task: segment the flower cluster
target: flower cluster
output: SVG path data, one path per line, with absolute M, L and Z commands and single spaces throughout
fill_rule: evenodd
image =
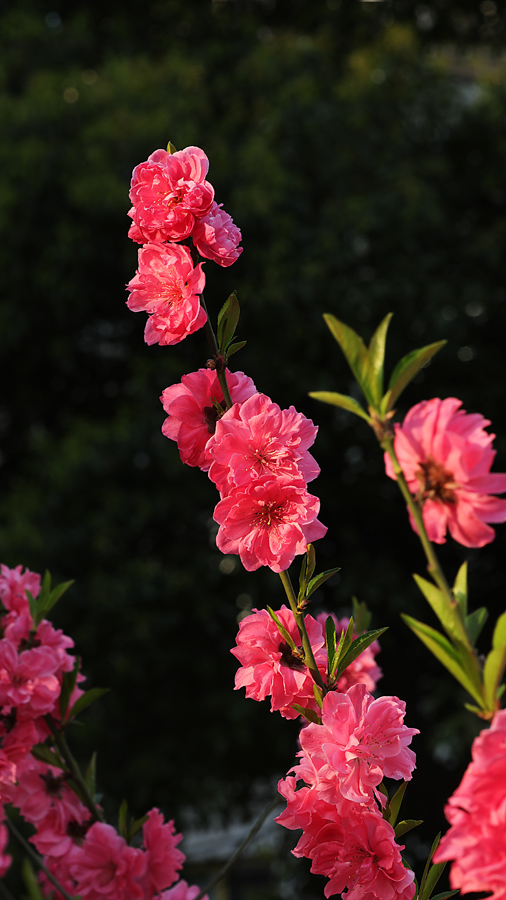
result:
M 151 900 L 161 897 L 165 900 L 192 900 L 200 891 L 177 879 L 185 858 L 177 846 L 181 839 L 172 822 L 164 823 L 162 814 L 155 808 L 148 813 L 142 828 L 142 844 L 137 847 L 132 846 L 111 826 L 102 821 L 99 807 L 74 790 L 75 773 L 67 768 L 67 762 L 60 754 L 56 736 L 62 729 L 60 710 L 63 676 L 75 669 L 76 661 L 69 651 L 74 642 L 44 619 L 36 626 L 31 613 L 27 592 L 36 600 L 41 588 L 40 576 L 19 566 L 13 569 L 0 565 L 1 630 L 0 647 L 0 878 L 8 871 L 12 859 L 6 854 L 7 830 L 3 824 L 5 804 L 11 803 L 36 830 L 30 840 L 44 860 L 46 867 L 66 891 L 87 900 Z M 68 719 L 72 718 L 72 706 L 84 693 L 76 684 L 70 695 Z M 54 886 L 44 877 L 41 884 L 47 896 L 53 896 Z
M 461 401 L 455 398 L 434 399 L 416 404 L 407 414 L 402 425 L 395 424 L 394 449 L 410 490 L 422 505 L 423 520 L 429 539 L 436 543 L 445 543 L 447 529 L 455 540 L 467 547 L 482 547 L 494 539 L 495 533 L 488 523 L 506 522 L 506 501 L 491 495 L 506 492 L 506 474 L 489 472 L 496 454 L 491 446 L 495 435 L 487 433 L 484 429 L 491 423 L 479 414 L 468 414 L 461 408 Z M 392 479 L 396 478 L 390 457 L 385 453 L 386 472 Z M 411 524 L 416 532 L 416 525 L 410 513 Z
M 377 790 L 384 777 L 409 780 L 415 765 L 415 754 L 407 747 L 418 730 L 404 726 L 405 704 L 396 697 L 387 696 L 374 699 L 364 684 L 357 683 L 344 693 L 330 692 L 324 696 L 320 724 L 310 724 L 301 731 L 299 762 L 279 784 L 279 790 L 288 806 L 275 820 L 289 829 L 303 829 L 303 834 L 292 853 L 312 859 L 311 871 L 329 877 L 325 897 L 345 891 L 347 900 L 412 900 L 414 893 L 414 873 L 403 865 L 401 854 L 403 846 L 396 844 L 393 827 L 384 819 L 375 799 L 384 805 L 385 797 Z
M 259 701 L 271 696 L 271 711 L 279 711 L 283 717 L 293 719 L 299 715 L 293 704 L 320 713 L 314 695 L 313 680 L 303 661 L 303 654 L 299 634 L 292 611 L 284 606 L 275 612 L 276 617 L 295 644 L 295 651 L 284 640 L 275 622 L 266 610 L 256 610 L 241 620 L 236 640 L 237 646 L 230 651 L 242 663 L 235 676 L 235 689 L 246 688 L 246 697 Z M 357 657 L 337 682 L 336 690 L 342 692 L 353 684 L 363 683 L 371 692 L 382 674 L 375 662 L 375 656 L 379 651 L 379 642 L 375 641 Z M 327 617 L 323 612 L 316 619 L 306 614 L 304 621 L 316 664 L 321 675 L 326 681 L 327 657 L 325 642 L 325 621 Z M 334 616 L 337 641 L 349 623 L 348 619 L 337 620 Z
M 493 900 L 506 900 L 506 717 L 506 708 L 495 713 L 490 729 L 484 729 L 473 742 L 472 759 L 458 788 L 449 799 L 445 812 L 451 827 L 442 840 L 434 857 L 434 862 L 453 861 L 450 874 L 451 887 L 465 893 L 477 891 L 490 891 Z
M 209 163 L 203 151 L 195 146 L 173 153 L 159 148 L 134 169 L 130 191 L 131 207 L 129 214 L 132 220 L 128 236 L 144 246 L 139 250 L 137 273 L 127 286 L 131 293 L 127 304 L 132 311 L 144 311 L 149 314 L 145 330 L 145 339 L 148 344 L 174 345 L 205 325 L 207 315 L 199 300 L 206 282 L 201 262 L 195 267 L 191 250 L 177 242 L 192 241 L 195 255 L 212 260 L 222 266 L 229 266 L 239 257 L 241 234 L 229 215 L 214 200 L 214 189 L 206 179 Z

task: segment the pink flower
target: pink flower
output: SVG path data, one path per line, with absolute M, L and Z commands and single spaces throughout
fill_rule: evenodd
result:
M 404 867 L 400 851 L 405 848 L 396 844 L 394 829 L 381 815 L 376 807 L 364 809 L 355 803 L 356 809 L 350 807 L 347 816 L 321 829 L 307 855 L 312 859 L 311 872 L 326 875 L 330 880 L 324 889 L 325 898 L 346 891 L 345 900 L 412 900 L 415 892 L 413 871 Z
M 495 435 L 487 433 L 484 429 L 491 423 L 478 414 L 468 414 L 460 408 L 462 402 L 455 398 L 434 399 L 417 404 L 408 412 L 402 425 L 395 424 L 395 451 L 411 492 L 421 502 L 424 523 L 429 539 L 436 543 L 445 543 L 447 528 L 455 540 L 467 547 L 482 547 L 494 539 L 496 532 L 485 523 L 506 522 L 506 501 L 490 495 L 506 491 L 506 474 L 491 474 L 490 469 L 496 454 L 491 447 Z M 386 475 L 396 480 L 390 458 L 385 454 Z M 416 526 L 410 514 L 412 528 L 416 531 Z
M 304 480 L 295 481 L 287 477 L 263 476 L 248 484 L 234 490 L 218 503 L 214 512 L 214 519 L 220 526 L 216 539 L 217 547 L 224 553 L 239 554 L 246 571 L 253 571 L 263 565 L 269 566 L 273 571 L 278 573 L 287 569 L 296 555 L 305 554 L 308 543 L 324 536 L 327 529 L 317 518 L 320 505 L 319 499 L 306 491 Z
M 351 663 L 339 679 L 336 686 L 338 691 L 345 692 L 354 684 L 363 683 L 371 694 L 375 690 L 377 683 L 382 676 L 382 671 L 375 661 L 375 657 L 380 650 L 379 641 L 374 641 Z M 336 615 L 331 613 L 336 629 L 336 638 L 338 643 L 342 632 L 346 630 L 349 624 L 349 618 L 338 620 Z M 329 614 L 322 612 L 317 617 L 317 621 L 321 624 L 324 635 L 326 620 Z M 354 631 L 353 640 L 358 636 Z
M 146 873 L 144 881 L 148 896 L 152 896 L 171 886 L 177 878 L 177 873 L 185 861 L 185 855 L 176 847 L 182 838 L 182 834 L 176 834 L 173 820 L 164 824 L 163 815 L 155 808 L 148 813 L 148 817 L 143 827 L 143 842 L 146 853 Z
M 242 248 L 238 246 L 241 240 L 241 231 L 233 222 L 231 216 L 222 209 L 222 204 L 213 203 L 211 209 L 207 215 L 196 220 L 194 232 L 192 236 L 194 244 L 200 255 L 215 262 L 224 267 L 228 267 L 236 261 L 242 252 Z
M 197 886 L 189 886 L 186 881 L 180 880 L 175 886 L 168 890 L 163 892 L 161 896 L 161 900 L 194 900 L 200 893 L 201 889 Z M 203 900 L 209 900 L 208 895 L 204 895 Z
M 48 647 L 40 647 L 23 651 L 18 655 L 14 645 L 5 639 L 0 641 L 0 706 L 18 707 L 18 717 L 26 719 L 44 715 L 52 710 L 60 692 L 60 684 L 56 674 L 59 662 L 57 655 Z
M 29 590 L 33 597 L 37 597 L 40 591 L 40 586 L 41 580 L 39 575 L 27 569 L 23 572 L 23 567 L 19 564 L 16 568 L 12 569 L 2 563 L 0 566 L 0 600 L 5 609 L 21 614 L 29 614 L 29 606 L 26 591 Z
M 69 871 L 76 884 L 75 891 L 84 900 L 142 900 L 143 894 L 139 881 L 144 874 L 146 861 L 142 851 L 128 845 L 112 826 L 97 821 L 90 828 L 82 845 L 74 849 L 69 864 Z
M 291 407 L 287 410 L 282 410 L 265 395 L 257 393 L 247 399 L 241 404 L 236 404 L 217 421 L 215 433 L 209 439 L 205 454 L 212 460 L 208 475 L 215 484 L 223 497 L 236 487 L 244 485 L 264 475 L 273 477 L 286 476 L 297 481 L 302 477 L 307 482 L 317 477 L 320 469 L 307 448 L 314 442 L 318 429 L 311 421 Z
M 310 724 L 300 732 L 300 742 L 302 749 L 300 755 L 323 761 L 319 774 L 321 796 L 330 802 L 340 795 L 349 800 L 359 803 L 374 804 L 373 795 L 383 804 L 385 799 L 376 789 L 384 777 L 410 780 L 415 766 L 415 754 L 408 747 L 414 734 L 419 733 L 417 729 L 409 728 L 404 725 L 405 703 L 396 697 L 386 696 L 375 699 L 368 693 L 364 684 L 354 684 L 346 693 L 330 692 L 324 697 L 321 715 L 322 725 Z
M 236 639 L 237 647 L 230 650 L 242 665 L 235 676 L 235 690 L 246 687 L 246 697 L 260 701 L 271 695 L 271 711 L 279 710 L 284 718 L 296 718 L 300 715 L 291 705 L 296 703 L 304 707 L 317 710 L 313 689 L 313 680 L 301 658 L 295 655 L 283 637 L 266 609 L 256 610 L 240 622 L 238 634 Z M 325 640 L 320 625 L 308 614 L 304 620 L 317 665 L 324 671 L 326 662 Z M 284 606 L 275 613 L 297 647 L 301 650 L 300 637 L 292 611 Z
M 204 471 L 208 470 L 211 461 L 206 459 L 205 448 L 210 436 L 214 433 L 217 421 L 226 408 L 222 390 L 216 372 L 203 368 L 182 377 L 180 384 L 172 385 L 164 390 L 160 399 L 168 416 L 162 427 L 162 433 L 168 438 L 176 441 L 183 462 L 191 466 L 198 466 Z M 231 373 L 227 368 L 226 375 L 229 389 L 233 403 L 242 402 L 257 391 L 252 379 L 240 372 Z
M 139 250 L 139 266 L 136 274 L 127 286 L 131 293 L 126 305 L 134 312 L 145 310 L 149 315 L 145 331 L 145 341 L 149 344 L 173 345 L 180 342 L 187 336 L 205 325 L 206 316 L 198 295 L 202 293 L 205 283 L 205 277 L 201 264 L 194 268 L 190 252 L 187 247 L 152 241 Z
M 67 786 L 65 774 L 59 769 L 37 760 L 30 756 L 18 772 L 17 783 L 11 795 L 11 801 L 20 811 L 24 819 L 32 823 L 38 823 L 46 817 L 51 810 L 55 810 L 55 824 L 64 831 L 71 820 L 79 821 L 87 818 L 89 814 L 75 793 Z
M 214 197 L 214 188 L 205 180 L 209 166 L 208 158 L 201 149 L 196 147 L 189 147 L 171 154 L 161 148 L 150 155 L 147 161 L 140 164 L 133 171 L 130 193 L 132 208 L 128 214 L 134 220 L 128 235 L 139 243 L 168 240 L 180 241 L 190 236 L 194 228 L 196 219 L 205 215 L 210 211 Z
M 473 743 L 472 759 L 459 786 L 449 800 L 444 814 L 452 825 L 443 838 L 434 856 L 434 862 L 453 861 L 450 874 L 451 887 L 465 893 L 477 891 L 490 891 L 493 900 L 506 900 L 506 709 L 496 712 L 490 729 L 483 729 Z

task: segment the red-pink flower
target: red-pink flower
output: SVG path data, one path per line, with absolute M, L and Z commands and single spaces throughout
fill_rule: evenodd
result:
M 415 754 L 408 747 L 413 736 L 419 731 L 404 725 L 405 703 L 396 697 L 385 696 L 374 699 L 363 684 L 352 685 L 346 693 L 330 692 L 324 698 L 321 714 L 322 724 L 310 724 L 300 733 L 301 755 L 324 761 L 319 771 L 319 789 L 323 798 L 331 802 L 340 795 L 351 801 L 359 803 L 374 804 L 374 794 L 382 804 L 385 798 L 376 789 L 385 776 L 396 779 L 410 780 L 415 766 Z
M 311 872 L 326 875 L 330 880 L 324 889 L 325 898 L 346 891 L 345 900 L 411 900 L 414 896 L 414 872 L 403 865 L 400 851 L 405 848 L 395 842 L 395 833 L 392 827 L 381 815 L 376 806 L 366 809 L 357 804 L 348 807 L 348 815 L 332 824 L 325 825 L 318 834 L 307 854 L 312 860 Z
M 506 474 L 496 474 L 489 472 L 496 453 L 491 446 L 495 435 L 486 433 L 485 427 L 491 424 L 479 414 L 469 414 L 460 408 L 462 402 L 455 398 L 434 399 L 416 404 L 407 414 L 402 425 L 395 424 L 395 451 L 411 492 L 421 502 L 424 523 L 430 540 L 436 543 L 445 543 L 447 528 L 455 540 L 467 547 L 481 547 L 494 540 L 495 532 L 487 523 L 506 522 L 506 501 L 491 495 L 506 492 Z M 395 479 L 392 462 L 385 453 L 386 474 Z M 412 527 L 416 530 L 415 523 L 410 514 Z
M 18 655 L 16 648 L 9 640 L 0 640 L 0 707 L 18 707 L 18 718 L 35 718 L 51 711 L 60 693 L 60 684 L 56 674 L 59 662 L 57 655 L 48 647 L 39 647 L 23 651 Z
M 176 885 L 168 890 L 163 892 L 161 896 L 161 900 L 194 900 L 200 893 L 200 889 L 197 885 L 189 886 L 185 880 L 180 880 Z M 204 895 L 203 900 L 209 900 L 208 895 Z
M 208 215 L 195 220 L 195 227 L 192 237 L 194 244 L 200 255 L 215 262 L 224 267 L 232 265 L 242 253 L 242 248 L 238 246 L 241 240 L 241 231 L 234 223 L 231 216 L 222 209 L 222 204 L 213 203 Z
M 97 822 L 90 827 L 82 845 L 74 848 L 69 864 L 69 871 L 76 884 L 75 892 L 84 900 L 142 900 L 143 894 L 139 881 L 144 874 L 146 862 L 143 852 L 126 844 L 125 840 L 108 824 Z
M 29 590 L 33 597 L 37 597 L 40 591 L 41 576 L 27 569 L 23 573 L 23 567 L 19 565 L 13 569 L 1 563 L 0 568 L 0 600 L 5 609 L 19 614 L 29 614 L 29 606 L 26 591 Z
M 380 650 L 379 641 L 374 641 L 348 666 L 337 682 L 337 691 L 346 692 L 353 684 L 362 683 L 366 686 L 367 690 L 372 693 L 375 689 L 378 681 L 382 676 L 382 671 L 375 661 L 375 657 Z M 338 643 L 343 631 L 346 631 L 350 621 L 346 617 L 339 620 L 335 614 L 331 613 L 336 629 L 336 638 Z M 329 613 L 319 613 L 316 620 L 320 623 L 325 635 L 325 624 Z M 354 631 L 353 637 L 355 641 L 357 635 Z
M 176 834 L 173 820 L 165 824 L 163 816 L 155 807 L 148 813 L 148 817 L 143 827 L 143 843 L 146 853 L 146 873 L 144 879 L 144 886 L 149 897 L 159 894 L 162 890 L 170 887 L 178 877 L 177 873 L 185 861 L 185 855 L 176 847 L 182 838 L 182 834 Z
M 236 640 L 237 646 L 230 651 L 242 663 L 235 676 L 235 690 L 246 687 L 246 697 L 259 701 L 271 696 L 271 711 L 279 710 L 283 717 L 294 719 L 300 715 L 291 704 L 296 703 L 303 707 L 317 710 L 313 689 L 313 680 L 299 655 L 294 654 L 266 609 L 258 610 L 241 620 Z M 317 665 L 324 672 L 326 663 L 325 640 L 321 626 L 308 614 L 304 620 Z M 275 614 L 301 652 L 300 637 L 292 611 L 283 605 Z
M 87 818 L 89 814 L 73 790 L 69 788 L 66 782 L 66 776 L 60 769 L 37 760 L 30 755 L 24 764 L 18 768 L 17 783 L 11 794 L 11 801 L 20 811 L 25 820 L 35 824 L 41 822 L 51 810 L 55 810 L 55 824 L 64 831 L 70 820 L 80 821 Z
M 187 247 L 171 243 L 152 242 L 147 244 L 139 250 L 139 266 L 136 274 L 127 286 L 131 293 L 126 305 L 134 312 L 143 311 L 149 314 L 145 331 L 145 341 L 149 344 L 173 345 L 180 342 L 188 335 L 203 327 L 206 321 L 206 314 L 200 303 L 200 297 L 205 285 L 205 276 L 201 264 L 194 268 L 190 252 Z
M 451 826 L 443 838 L 434 857 L 434 862 L 453 861 L 450 873 L 451 887 L 465 893 L 477 891 L 490 891 L 493 900 L 506 900 L 506 708 L 495 713 L 491 727 L 483 730 L 474 741 L 472 749 L 472 759 L 459 786 L 449 799 L 445 814 Z
M 196 147 L 188 147 L 172 154 L 162 149 L 157 150 L 149 156 L 148 160 L 136 166 L 133 172 L 130 193 L 130 198 L 133 205 L 128 215 L 134 220 L 128 235 L 139 243 L 168 240 L 180 241 L 190 236 L 194 228 L 196 219 L 205 215 L 210 211 L 214 197 L 214 189 L 206 179 L 209 166 L 208 158 L 201 149 Z
M 307 448 L 313 444 L 318 430 L 309 419 L 297 412 L 293 406 L 283 411 L 265 395 L 258 392 L 240 404 L 236 404 L 217 421 L 214 435 L 210 437 L 205 453 L 212 461 L 208 475 L 213 481 L 223 497 L 234 488 L 244 485 L 264 475 L 274 477 L 285 476 L 298 481 L 302 477 L 307 483 L 318 476 L 320 469 Z
M 168 438 L 176 441 L 183 462 L 191 466 L 198 466 L 204 471 L 208 470 L 211 460 L 206 458 L 205 448 L 210 436 L 214 433 L 217 421 L 224 412 L 226 405 L 216 371 L 203 368 L 195 372 L 183 376 L 180 384 L 172 385 L 164 390 L 160 399 L 168 416 L 162 427 L 163 434 Z M 226 368 L 227 382 L 233 403 L 241 403 L 257 391 L 252 379 L 240 372 L 232 373 Z
M 307 544 L 325 535 L 327 528 L 317 518 L 320 505 L 319 499 L 306 491 L 304 480 L 295 481 L 288 477 L 262 476 L 254 481 L 234 490 L 218 503 L 214 512 L 214 519 L 220 526 L 216 539 L 217 547 L 224 553 L 239 554 L 246 571 L 253 571 L 264 565 L 279 573 L 289 567 L 295 556 L 306 552 Z

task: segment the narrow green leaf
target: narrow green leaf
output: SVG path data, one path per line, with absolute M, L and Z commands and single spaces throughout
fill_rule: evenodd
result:
M 353 613 L 353 617 L 355 625 L 355 630 L 358 636 L 359 636 L 368 630 L 372 617 L 372 615 L 368 609 L 365 601 L 359 602 L 357 598 L 353 595 L 352 599 Z
M 388 820 L 392 827 L 395 827 L 399 814 L 402 802 L 407 786 L 407 782 L 403 781 L 388 804 L 389 810 L 389 816 Z
M 221 353 L 225 353 L 226 347 L 230 344 L 233 339 L 240 315 L 240 308 L 236 293 L 234 291 L 229 297 L 220 311 L 218 318 L 218 342 Z
M 338 647 L 337 647 L 332 670 L 329 677 L 337 679 L 343 670 L 339 671 L 343 659 L 347 656 L 349 649 L 353 642 L 353 635 L 354 625 L 353 618 L 351 617 L 346 629 L 341 634 Z M 336 669 L 340 673 L 336 675 Z
M 328 662 L 327 671 L 329 674 L 332 670 L 336 650 L 336 634 L 335 625 L 333 617 L 329 615 L 325 622 L 326 646 Z
M 375 382 L 375 387 L 376 401 L 378 404 L 383 392 L 383 376 L 386 338 L 388 329 L 393 313 L 388 313 L 376 330 L 369 344 L 369 361 L 371 369 Z
M 66 768 L 66 764 L 62 760 L 59 754 L 49 748 L 44 742 L 33 747 L 31 751 L 32 756 L 38 760 L 61 769 L 63 770 Z
M 429 900 L 430 897 L 438 882 L 441 877 L 446 866 L 446 862 L 435 864 L 431 866 L 428 872 L 423 890 L 420 893 L 420 900 Z
M 90 795 L 94 800 L 96 791 L 96 765 L 97 753 L 93 752 L 91 759 L 85 774 L 85 783 Z
M 492 648 L 485 661 L 484 668 L 484 682 L 487 702 L 490 710 L 494 708 L 497 694 L 497 689 L 500 683 L 506 668 L 506 611 L 498 618 L 493 635 Z
M 316 565 L 316 556 L 314 546 L 312 543 L 308 543 L 306 551 L 307 564 L 306 577 L 306 582 L 308 582 L 312 577 L 314 573 Z
M 480 690 L 473 682 L 469 675 L 463 668 L 457 651 L 444 636 L 432 628 L 407 615 L 402 614 L 403 619 L 407 625 L 462 686 L 466 689 L 476 702 L 484 708 Z
M 231 303 L 231 294 L 225 302 L 221 308 L 218 314 L 217 321 L 217 338 L 218 344 L 221 348 L 223 341 L 223 333 L 226 321 L 226 319 Z
M 425 865 L 424 870 L 420 884 L 420 891 L 418 900 L 422 900 L 422 893 L 424 890 L 432 859 L 441 839 L 441 832 L 439 832 L 434 840 Z
M 29 900 L 44 900 L 44 898 L 37 877 L 29 860 L 28 857 L 24 857 L 22 861 L 22 875 L 25 886 L 28 892 L 28 896 Z
M 335 676 L 336 681 L 340 677 L 348 666 L 373 642 L 378 639 L 387 630 L 387 626 L 383 628 L 370 631 L 354 639 L 348 652 L 342 656 L 336 671 Z
M 464 618 L 467 614 L 467 576 L 468 566 L 466 560 L 459 568 L 453 587 L 453 591 L 455 598 L 459 604 Z
M 476 610 L 472 613 L 466 616 L 465 620 L 466 630 L 472 645 L 474 646 L 488 618 L 488 610 L 483 607 Z
M 314 392 L 310 392 L 309 396 L 322 402 L 342 408 L 363 418 L 370 424 L 372 420 L 359 403 L 352 397 L 335 392 L 325 391 L 318 391 Z
M 315 700 L 320 709 L 322 709 L 323 701 L 323 696 L 322 692 L 320 688 L 317 684 L 313 684 L 313 692 Z
M 243 340 L 232 344 L 226 348 L 226 352 L 227 358 L 236 353 L 246 345 L 247 341 Z
M 53 608 L 56 603 L 67 590 L 74 584 L 74 579 L 69 581 L 58 585 L 50 592 L 47 601 L 44 606 L 43 613 L 43 617 L 46 617 L 47 613 Z
M 456 619 L 456 615 L 448 607 L 444 596 L 441 590 L 432 583 L 421 577 L 415 574 L 413 577 L 417 585 L 435 613 L 444 629 L 451 638 L 461 643 L 460 633 Z
M 336 567 L 326 571 L 313 578 L 309 583 L 307 587 L 306 595 L 308 598 L 322 585 L 330 578 L 335 574 L 340 571 L 340 567 Z
M 408 819 L 403 821 L 399 822 L 395 828 L 395 835 L 397 838 L 407 833 L 422 824 L 423 824 L 423 820 Z
M 298 601 L 305 597 L 306 582 L 307 560 L 307 552 L 302 558 L 301 563 L 301 567 L 299 577 L 299 588 Z
M 317 724 L 321 724 L 321 720 L 314 710 L 300 706 L 299 704 L 293 703 L 292 706 L 296 711 L 310 722 Z
M 401 394 L 410 382 L 427 362 L 447 343 L 443 340 L 412 351 L 401 359 L 397 364 L 390 379 L 388 391 L 389 396 L 385 412 L 392 409 Z
M 431 900 L 446 900 L 451 897 L 459 893 L 458 889 L 452 890 L 442 892 L 436 895 L 432 895 Z
M 62 685 L 59 700 L 59 707 L 61 720 L 64 722 L 66 717 L 69 701 L 76 684 L 77 677 L 79 670 L 80 659 L 76 656 L 73 668 L 70 672 L 64 672 L 62 678 Z
M 176 148 L 175 147 L 172 143 L 173 142 L 169 141 L 166 148 L 168 153 L 171 154 L 175 153 L 176 152 Z
M 288 632 L 270 606 L 266 606 L 267 610 L 270 616 L 275 623 L 281 635 L 292 651 L 296 650 L 296 645 L 294 641 Z
M 127 825 L 128 811 L 127 799 L 123 799 L 118 812 L 118 832 L 126 841 L 127 837 L 128 831 Z
M 35 627 L 39 624 L 37 621 L 37 600 L 33 596 L 29 590 L 26 590 L 26 594 L 29 604 L 29 611 Z
M 68 720 L 74 718 L 78 715 L 85 709 L 90 706 L 93 702 L 105 694 L 109 692 L 110 688 L 92 688 L 79 697 L 77 701 L 74 704 L 68 716 Z
M 365 396 L 368 404 L 375 405 L 379 398 L 376 393 L 376 382 L 370 366 L 368 352 L 363 341 L 355 331 L 341 322 L 334 316 L 330 314 L 325 314 L 324 319 L 334 337 L 339 344 L 355 377 Z
M 136 820 L 133 820 L 130 826 L 128 836 L 128 842 L 130 845 L 135 835 L 140 829 L 144 825 L 148 818 L 148 814 L 145 815 Z

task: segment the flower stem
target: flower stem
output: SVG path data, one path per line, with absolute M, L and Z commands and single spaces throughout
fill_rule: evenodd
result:
M 67 892 L 45 865 L 42 859 L 33 849 L 30 845 L 20 833 L 16 827 L 8 817 L 6 821 L 8 827 L 14 837 L 18 841 L 25 851 L 33 860 L 36 864 L 45 874 L 51 882 L 66 900 L 74 900 L 76 899 L 67 893 Z
M 57 725 L 51 715 L 48 715 L 44 718 L 52 733 L 56 745 L 69 770 L 72 779 L 76 787 L 75 791 L 93 816 L 96 821 L 105 821 L 103 814 L 97 806 L 89 791 L 78 765 L 69 747 L 64 733 Z
M 297 600 L 288 570 L 279 573 L 286 594 L 302 641 L 302 645 L 304 652 L 304 662 L 310 672 L 313 679 L 318 686 L 326 693 L 326 686 L 318 669 L 316 663 L 305 625 L 304 618 L 304 611 L 298 609 Z
M 233 405 L 226 377 L 226 361 L 221 355 L 217 340 L 211 322 L 207 306 L 204 299 L 204 295 L 201 293 L 201 304 L 207 316 L 206 327 L 205 325 L 207 339 L 216 360 L 216 370 L 219 382 L 222 389 L 223 395 L 227 408 L 230 409 Z

